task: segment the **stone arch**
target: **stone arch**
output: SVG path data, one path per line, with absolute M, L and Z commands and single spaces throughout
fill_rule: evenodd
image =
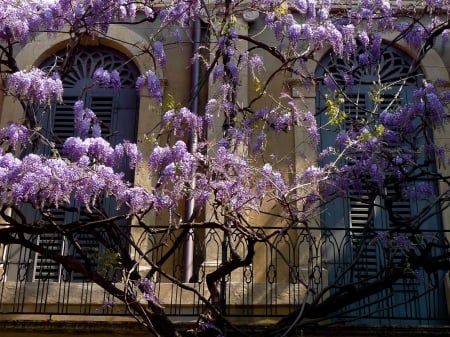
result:
M 376 65 L 360 65 L 357 58 L 361 55 L 366 54 L 366 50 L 361 47 L 359 53 L 348 59 L 338 58 L 334 57 L 332 51 L 324 54 L 321 58 L 316 69 L 315 74 L 322 77 L 326 72 L 332 74 L 338 84 L 344 84 L 345 80 L 344 78 L 345 74 L 350 74 L 354 79 L 356 85 L 371 85 L 375 82 L 390 83 L 399 79 L 404 80 L 406 84 L 413 84 L 418 83 L 423 72 L 419 66 L 413 69 L 411 67 L 413 59 L 412 57 L 395 46 L 384 44 L 381 46 L 380 60 Z
M 422 59 L 419 65 L 425 79 L 432 81 L 439 80 L 445 82 L 450 82 L 450 77 L 449 73 L 442 59 L 435 49 L 430 49 Z M 417 56 L 417 52 L 412 49 L 404 42 L 399 42 L 391 45 L 393 47 L 402 52 L 409 57 L 413 59 Z M 308 62 L 308 70 L 312 73 L 316 73 L 320 66 L 320 62 Z M 317 59 L 322 60 L 326 55 L 330 53 L 331 48 L 325 48 L 316 52 Z M 390 44 L 394 40 L 395 36 L 393 34 L 384 35 L 383 42 L 386 44 Z
M 102 37 L 84 38 L 81 42 L 81 46 L 105 46 L 116 50 L 127 56 L 131 60 L 133 61 L 141 73 L 154 68 L 152 58 L 148 55 L 142 55 L 135 57 L 140 51 L 136 46 L 141 44 L 146 38 L 130 27 L 122 25 L 112 25 L 109 29 L 107 37 Z M 22 47 L 18 52 L 16 58 L 19 68 L 24 69 L 30 66 L 38 66 L 50 56 L 55 53 L 66 48 L 70 42 L 67 33 L 57 33 L 50 36 L 46 33 L 40 33 L 33 40 Z M 163 70 L 159 68 L 154 69 L 160 78 L 164 78 Z M 127 43 L 121 42 L 126 40 Z

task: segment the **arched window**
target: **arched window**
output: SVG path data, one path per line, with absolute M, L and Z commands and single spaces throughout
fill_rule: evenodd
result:
M 335 145 L 336 136 L 341 128 L 348 130 L 358 124 L 358 120 L 367 120 L 380 113 L 388 107 L 393 108 L 404 105 L 411 101 L 413 93 L 424 76 L 417 69 L 411 70 L 412 59 L 398 49 L 388 46 L 384 46 L 380 61 L 374 65 L 362 66 L 356 66 L 360 63 L 337 58 L 330 54 L 324 57 L 316 74 L 319 78 L 323 78 L 326 73 L 332 76 L 338 87 L 342 89 L 346 97 L 340 108 L 347 115 L 342 125 L 334 125 L 329 123 L 329 117 L 325 112 L 326 108 L 325 97 L 327 90 L 325 85 L 322 81 L 318 86 L 317 105 L 318 116 L 321 129 L 321 143 L 322 150 Z M 348 191 L 349 201 L 345 203 L 344 212 L 339 222 L 350 227 L 354 232 L 363 231 L 368 221 L 378 221 L 379 228 L 387 228 L 388 224 L 384 220 L 382 224 L 379 216 L 376 220 L 374 216 L 376 211 L 373 207 L 375 200 L 368 200 L 377 196 L 368 194 L 362 195 L 358 192 L 352 197 L 353 191 Z M 411 214 L 413 206 L 405 200 L 398 200 L 396 204 L 397 210 L 406 216 Z M 325 220 L 325 226 L 336 224 L 336 218 Z M 351 84 L 347 79 L 351 77 Z M 373 95 L 379 95 L 376 99 Z
M 124 55 L 112 49 L 104 47 L 84 47 L 79 49 L 73 58 L 73 63 L 68 74 L 63 78 L 64 94 L 62 103 L 55 104 L 50 110 L 41 111 L 36 114 L 37 121 L 42 128 L 42 134 L 60 150 L 65 139 L 72 136 L 76 136 L 74 128 L 74 115 L 73 106 L 76 101 L 81 100 L 85 101 L 85 107 L 89 107 L 101 121 L 102 131 L 102 137 L 108 139 L 113 146 L 127 139 L 132 142 L 136 142 L 139 97 L 135 87 L 135 82 L 139 74 L 137 67 Z M 43 255 L 24 250 L 20 247 L 10 246 L 7 259 L 8 269 L 7 274 L 9 279 L 51 282 L 72 281 L 82 280 L 81 276 L 75 273 L 68 273 L 57 263 Z M 36 237 L 37 244 L 45 246 L 48 253 L 69 254 L 77 257 L 76 251 L 66 238 L 58 234 L 44 234 Z M 94 72 L 100 67 L 109 71 L 116 70 L 120 72 L 121 87 L 119 91 L 109 88 L 97 87 L 92 85 Z M 99 245 L 98 238 L 89 233 L 79 233 L 75 239 L 85 253 L 97 256 L 102 253 L 103 248 Z M 81 215 L 76 211 L 70 212 L 59 209 L 52 210 L 53 220 L 58 224 L 67 224 L 79 219 Z M 64 59 L 63 52 L 50 57 L 40 65 L 42 69 L 56 71 Z M 23 211 L 28 221 L 32 222 L 38 219 L 40 214 L 30 207 L 25 207 Z M 114 200 L 105 199 L 102 206 L 113 216 L 116 211 Z M 37 150 L 45 155 L 51 155 L 49 146 L 40 145 Z M 133 181 L 133 172 L 127 168 L 124 162 L 124 171 L 128 180 Z
M 384 45 L 381 50 L 379 63 L 364 66 L 352 59 L 342 60 L 329 53 L 323 58 L 316 72 L 317 78 L 324 79 L 327 75 L 332 77 L 345 98 L 339 109 L 345 112 L 345 119 L 342 125 L 329 124 L 329 116 L 325 112 L 327 87 L 323 80 L 318 86 L 316 102 L 318 123 L 321 127 L 321 147 L 324 149 L 335 146 L 337 132 L 343 129 L 348 130 L 359 127 L 358 121 L 373 119 L 385 109 L 393 109 L 397 106 L 403 106 L 412 100 L 412 94 L 424 77 L 418 68 L 412 68 L 414 61 L 400 50 L 393 47 Z M 395 228 L 394 219 L 412 219 L 421 209 L 420 201 L 412 201 L 407 198 L 398 196 L 398 192 L 387 187 L 382 196 L 371 187 L 371 177 L 367 176 L 359 181 L 359 188 L 346 190 L 346 198 L 339 198 L 328 204 L 321 213 L 321 225 L 328 229 L 328 233 L 345 233 L 348 237 L 340 247 L 333 247 L 340 250 L 340 259 L 327 265 L 330 284 L 337 283 L 341 285 L 365 282 L 377 277 L 377 273 L 385 267 L 388 262 L 382 247 L 372 244 L 367 236 L 367 232 L 386 231 Z M 364 318 L 368 324 L 379 324 L 393 317 L 405 317 L 406 324 L 432 324 L 437 317 L 436 310 L 445 311 L 445 303 L 442 299 L 442 287 L 438 286 L 432 291 L 411 272 L 410 277 L 398 281 L 391 287 L 362 300 L 348 308 L 351 317 Z M 441 225 L 438 215 L 429 218 L 420 229 L 439 230 Z M 367 52 L 361 48 L 360 55 Z M 419 298 L 419 293 L 428 295 Z M 394 215 L 388 213 L 388 207 Z M 391 324 L 400 323 L 391 321 Z
M 74 55 L 73 64 L 69 73 L 63 78 L 64 92 L 62 104 L 56 104 L 53 110 L 42 114 L 40 123 L 47 131 L 45 135 L 58 146 L 67 138 L 74 135 L 73 120 L 73 105 L 78 100 L 84 100 L 85 106 L 92 109 L 102 123 L 102 136 L 108 139 L 113 146 L 124 140 L 135 142 L 136 138 L 138 111 L 138 94 L 135 88 L 135 82 L 139 74 L 138 68 L 126 56 L 112 49 L 101 47 L 84 47 Z M 109 88 L 92 87 L 94 73 L 99 67 L 109 71 L 116 70 L 120 72 L 121 87 L 119 91 Z M 64 53 L 51 57 L 42 64 L 41 68 L 51 70 L 57 70 L 59 64 L 64 58 Z M 133 177 L 128 174 L 129 179 Z
M 344 127 L 349 128 L 353 122 L 372 113 L 378 113 L 384 110 L 388 105 L 399 104 L 404 104 L 410 101 L 414 90 L 422 80 L 423 76 L 418 69 L 410 69 L 413 63 L 411 58 L 397 48 L 385 46 L 382 50 L 379 63 L 372 65 L 362 66 L 355 60 L 344 60 L 336 57 L 331 53 L 326 55 L 322 60 L 316 72 L 316 76 L 323 79 L 326 74 L 331 74 L 337 85 L 345 94 L 347 98 L 341 108 L 347 115 Z M 317 102 L 319 125 L 327 125 L 328 118 L 324 112 L 326 108 L 325 97 L 327 90 L 322 80 L 318 85 Z M 328 126 L 322 129 L 321 139 L 322 149 L 333 146 L 337 129 Z M 375 104 L 372 94 L 379 89 L 381 95 Z M 381 84 L 385 89 L 377 88 Z

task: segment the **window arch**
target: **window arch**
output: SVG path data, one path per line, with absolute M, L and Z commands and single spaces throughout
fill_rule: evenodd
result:
M 139 74 L 138 69 L 128 57 L 110 48 L 104 47 L 83 47 L 73 56 L 72 65 L 69 71 L 63 79 L 64 93 L 62 104 L 56 104 L 52 110 L 41 115 L 41 124 L 46 131 L 45 136 L 59 146 L 67 137 L 74 136 L 73 119 L 73 105 L 78 100 L 83 100 L 86 106 L 92 109 L 102 123 L 102 136 L 108 139 L 113 146 L 124 140 L 135 142 L 137 130 L 139 97 L 135 87 L 135 82 Z M 112 88 L 106 88 L 92 87 L 94 73 L 99 67 L 109 71 L 116 70 L 120 73 L 121 88 L 118 92 Z M 65 54 L 61 52 L 43 62 L 40 67 L 47 70 L 58 71 Z M 131 180 L 133 175 L 127 171 L 127 178 Z
M 357 60 L 361 55 L 365 55 L 367 51 L 361 47 L 358 54 L 348 59 L 337 58 L 331 51 L 323 57 L 317 70 L 315 75 L 324 76 L 325 72 L 332 73 L 339 84 L 345 83 L 344 74 L 351 73 L 355 83 L 366 85 L 372 85 L 374 81 L 380 80 L 383 83 L 393 83 L 398 82 L 400 78 L 409 84 L 417 84 L 422 75 L 421 71 L 418 67 L 412 68 L 414 65 L 413 59 L 399 49 L 392 46 L 382 45 L 379 61 L 375 64 L 360 65 L 364 64 Z
M 326 108 L 324 96 L 327 90 L 324 80 L 325 75 L 332 76 L 335 83 L 347 96 L 346 101 L 341 108 L 347 113 L 346 123 L 348 127 L 354 121 L 372 113 L 379 113 L 392 103 L 404 104 L 411 100 L 413 91 L 423 79 L 422 73 L 418 67 L 412 68 L 414 63 L 412 58 L 400 50 L 392 46 L 383 46 L 378 63 L 361 66 L 357 58 L 367 52 L 360 47 L 360 53 L 352 58 L 347 60 L 336 57 L 331 53 L 326 54 L 321 61 L 316 72 L 316 77 L 320 79 L 316 102 L 319 121 L 319 126 L 327 125 L 328 117 L 323 113 Z M 331 146 L 332 137 L 328 137 L 330 131 L 333 136 L 337 130 L 327 127 L 321 137 L 323 148 Z M 380 91 L 380 100 L 376 107 L 371 96 L 376 86 L 381 84 L 386 87 Z
M 81 100 L 85 101 L 85 106 L 91 108 L 100 120 L 102 127 L 102 136 L 115 145 L 125 140 L 135 142 L 137 137 L 137 131 L 139 96 L 134 84 L 139 74 L 138 69 L 128 57 L 110 48 L 98 47 L 81 47 L 75 54 L 69 71 L 63 79 L 64 92 L 62 102 L 54 104 L 50 110 L 37 110 L 36 117 L 42 128 L 42 134 L 60 150 L 65 139 L 75 135 L 73 106 L 76 101 Z M 43 255 L 29 251 L 25 252 L 21 248 L 11 244 L 8 248 L 7 265 L 8 263 L 7 277 L 11 279 L 44 282 L 58 282 L 83 281 L 82 277 L 76 273 L 66 271 L 57 263 Z M 36 243 L 45 246 L 48 253 L 69 254 L 79 259 L 77 251 L 68 239 L 58 234 L 44 234 L 36 237 Z M 118 92 L 112 88 L 101 88 L 93 86 L 93 76 L 95 71 L 101 67 L 108 71 L 117 70 L 120 74 L 121 88 Z M 88 254 L 103 254 L 104 247 L 93 234 L 86 232 L 77 234 L 76 240 L 78 245 Z M 60 224 L 70 223 L 82 217 L 78 212 L 55 209 L 52 213 L 54 222 Z M 65 57 L 64 51 L 50 57 L 40 65 L 41 69 L 58 72 Z M 25 205 L 23 212 L 28 221 L 32 222 L 40 218 L 39 213 L 30 206 Z M 109 198 L 103 201 L 103 208 L 111 215 L 117 214 L 115 201 Z M 125 174 L 125 178 L 132 182 L 134 174 L 124 163 L 122 170 Z M 36 150 L 45 155 L 51 155 L 52 149 L 48 146 L 41 146 Z

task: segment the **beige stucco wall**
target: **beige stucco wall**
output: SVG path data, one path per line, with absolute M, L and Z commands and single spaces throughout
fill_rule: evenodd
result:
M 315 162 L 317 153 L 307 142 L 307 137 L 300 129 L 294 132 L 280 133 L 270 132 L 267 142 L 267 151 L 277 155 L 273 165 L 288 176 L 300 171 L 306 166 Z M 167 36 L 166 50 L 168 69 L 157 69 L 165 84 L 165 94 L 173 96 L 175 102 L 186 104 L 189 100 L 190 86 L 191 44 L 187 38 L 182 41 L 176 41 L 174 37 Z M 131 58 L 142 72 L 154 66 L 149 56 L 133 57 L 139 49 L 138 47 L 146 43 L 149 30 L 157 28 L 148 25 L 130 26 L 113 25 L 109 33 L 112 39 L 102 38 L 83 41 L 90 45 L 103 45 L 115 48 Z M 280 93 L 285 92 L 298 99 L 298 104 L 305 110 L 314 111 L 316 92 L 314 86 L 306 86 L 298 79 L 286 77 L 281 73 L 274 77 L 267 90 L 274 96 L 266 95 L 251 107 L 256 110 L 263 106 L 275 106 Z M 22 67 L 39 64 L 54 52 L 64 47 L 67 41 L 65 34 L 57 34 L 49 37 L 46 33 L 36 37 L 34 42 L 27 45 L 17 53 L 18 65 Z M 138 140 L 139 145 L 145 156 L 149 154 L 153 145 L 148 139 L 160 120 L 161 106 L 143 92 L 140 98 Z M 436 49 L 427 54 L 421 65 L 427 80 L 439 80 L 449 81 L 450 60 L 448 50 Z M 262 305 L 267 302 L 267 294 L 261 282 L 265 279 L 267 255 L 259 251 L 253 264 L 255 284 L 253 291 L 260 295 L 253 304 Z M 21 120 L 23 113 L 19 105 L 10 97 L 1 96 L 0 101 L 1 107 L 0 124 L 4 125 L 8 120 Z M 288 283 L 289 272 L 288 265 L 279 265 L 277 272 L 277 279 L 281 290 L 274 295 L 279 297 L 280 306 L 287 301 L 286 296 L 292 296 Z M 243 84 L 247 83 L 238 94 L 238 99 L 243 103 L 249 102 L 257 95 L 251 73 L 243 72 Z M 240 29 L 244 32 L 250 27 L 250 32 L 258 31 L 258 26 L 261 22 L 239 18 Z M 448 127 L 436 134 L 436 140 L 450 150 L 450 131 Z M 149 175 L 144 166 L 136 174 L 136 183 L 140 185 L 149 185 Z M 259 215 L 252 220 L 255 224 L 265 226 L 276 226 L 272 218 Z M 263 52 L 267 74 L 280 65 Z M 240 288 L 232 288 L 231 293 L 235 303 L 242 303 L 244 294 Z M 168 215 L 163 215 L 157 218 L 150 214 L 148 219 L 150 223 L 164 224 L 168 223 Z M 443 214 L 445 228 L 450 229 L 450 210 L 446 210 Z M 262 31 L 258 38 L 267 41 L 273 41 L 270 32 Z M 192 295 L 186 293 L 182 300 L 188 307 Z M 242 271 L 237 271 L 232 278 L 238 282 L 242 279 Z M 303 295 L 303 290 L 300 286 L 294 292 L 300 299 Z M 216 130 L 217 134 L 211 137 L 219 137 L 221 124 L 219 119 Z M 308 69 L 314 74 L 316 64 L 311 62 Z M 307 265 L 306 255 L 300 258 L 301 264 Z M 441 172 L 447 172 L 447 166 L 439 166 Z M 400 45 L 402 49 L 414 55 L 406 46 Z M 240 47 L 243 51 L 249 46 L 243 42 Z M 210 93 L 214 92 L 214 84 L 210 83 Z M 260 79 L 262 83 L 268 78 L 263 74 Z M 137 238 L 141 234 L 137 231 L 133 233 Z M 392 39 L 387 34 L 386 39 Z M 280 246 L 280 252 L 285 250 Z

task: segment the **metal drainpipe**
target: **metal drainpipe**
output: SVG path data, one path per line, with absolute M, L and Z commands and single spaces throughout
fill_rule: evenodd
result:
M 200 47 L 201 35 L 201 23 L 199 18 L 194 23 L 192 35 L 193 39 L 193 48 L 192 53 L 194 61 L 191 70 L 191 101 L 190 108 L 191 112 L 198 114 L 199 105 L 198 90 L 200 71 L 200 61 L 198 57 L 196 57 Z M 193 276 L 194 258 L 194 231 L 192 228 L 187 234 L 184 244 L 183 267 L 183 282 L 190 282 Z M 185 205 L 185 222 L 192 220 L 191 218 L 193 214 L 195 205 L 195 200 L 192 195 L 187 198 Z M 194 132 L 190 132 L 187 145 L 190 153 L 195 153 L 197 150 L 197 134 L 194 129 Z M 195 177 L 192 177 L 192 188 L 195 188 Z

